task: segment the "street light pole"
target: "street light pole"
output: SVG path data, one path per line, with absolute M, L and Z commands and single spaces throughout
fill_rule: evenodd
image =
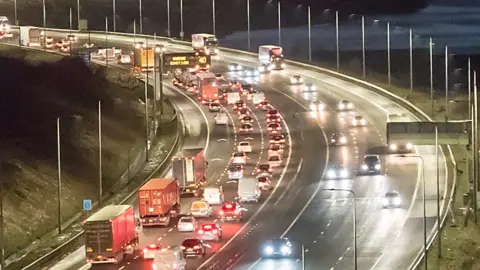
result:
M 413 59 L 413 32 L 411 28 L 409 30 L 409 39 L 410 57 L 409 61 L 410 65 L 409 69 L 410 73 L 410 91 L 413 96 Z
M 433 117 L 435 115 L 434 106 L 434 97 L 433 78 L 433 42 L 431 37 L 430 36 L 429 43 L 429 53 L 430 71 L 430 91 L 431 105 L 432 113 Z
M 113 0 L 113 31 L 116 32 L 116 0 Z
M 183 0 L 180 0 L 180 9 L 181 25 L 181 30 L 180 35 L 182 41 L 184 37 L 184 29 L 183 12 Z
M 80 30 L 80 0 L 77 0 L 77 30 Z
M 366 76 L 366 62 L 365 45 L 365 18 L 362 14 L 361 20 L 362 26 L 362 74 L 365 79 Z
M 62 181 L 61 172 L 61 147 L 60 126 L 60 117 L 58 117 L 56 122 L 57 134 L 57 163 L 58 175 L 57 190 L 58 200 L 57 204 L 58 208 L 57 210 L 58 218 L 58 233 L 61 234 L 62 232 L 62 220 L 61 211 L 62 207 L 61 200 L 61 185 Z
M 475 70 L 473 73 L 474 93 L 474 105 L 473 103 L 474 117 L 473 121 L 474 125 L 473 127 L 474 137 L 474 143 L 473 147 L 474 157 L 474 164 L 473 168 L 475 173 L 474 184 L 474 191 L 473 195 L 474 199 L 474 215 L 475 223 L 479 222 L 478 221 L 478 215 L 477 211 L 478 207 L 477 203 L 478 177 L 479 174 L 478 169 L 478 160 L 479 156 L 478 147 L 478 97 L 477 78 L 477 75 Z
M 302 263 L 302 270 L 305 270 L 305 264 L 306 266 L 305 259 L 305 247 L 302 243 L 301 249 Z
M 468 74 L 468 96 L 469 112 L 470 117 L 471 115 L 471 104 L 472 106 L 471 99 L 471 61 L 469 56 L 468 59 L 468 66 L 467 70 Z M 472 123 L 473 125 L 473 122 Z
M 143 22 L 142 5 L 142 0 L 139 0 L 139 21 L 140 19 L 139 24 L 139 30 L 140 34 L 143 34 Z
M 448 70 L 448 46 L 445 46 L 445 120 L 448 121 L 449 114 L 448 97 L 449 84 L 448 73 L 449 73 Z
M 44 37 L 46 37 L 46 9 L 45 0 L 42 0 L 43 10 L 43 26 Z M 43 43 L 44 50 L 46 50 L 46 42 Z
M 338 11 L 335 12 L 336 20 L 335 18 L 336 26 L 336 60 L 337 72 L 339 72 L 340 65 L 339 58 L 340 57 L 339 52 L 339 16 Z
M 388 84 L 390 87 L 391 83 L 391 54 L 390 49 L 391 51 L 390 44 L 390 24 L 388 21 L 387 26 L 387 56 L 388 80 Z
M 439 151 L 438 130 L 438 126 L 436 122 L 435 125 L 435 146 L 436 152 L 435 150 L 436 158 L 436 170 L 437 190 L 437 217 L 438 245 L 438 258 L 442 257 L 441 256 L 441 227 L 441 223 L 440 202 L 440 181 L 439 160 Z
M 354 269 L 356 270 L 358 269 L 357 264 L 357 237 L 356 218 L 356 195 L 354 191 L 349 189 L 340 189 L 333 188 L 329 189 L 321 189 L 325 191 L 330 191 L 347 192 L 351 193 L 353 197 L 353 229 L 354 247 Z
M 17 0 L 14 0 L 14 21 L 15 25 L 18 25 L 17 14 Z
M 99 182 L 99 205 L 101 206 L 103 202 L 103 183 L 102 162 L 102 111 L 101 102 L 99 99 L 98 104 L 98 139 L 99 145 L 98 156 L 99 172 L 98 170 Z
M 247 2 L 247 33 L 248 47 L 248 51 L 251 51 L 251 45 L 250 28 L 250 0 L 246 0 Z
M 279 46 L 281 46 L 281 4 L 280 0 L 278 0 L 277 6 L 278 8 L 278 37 Z
M 106 15 L 105 20 L 105 64 L 108 69 L 108 18 Z
M 169 38 L 171 35 L 171 30 L 170 13 L 170 0 L 167 0 L 167 34 Z
M 309 63 L 313 62 L 312 61 L 312 52 L 311 35 L 311 7 L 309 6 L 307 7 L 308 19 L 308 51 Z
M 213 30 L 213 34 L 216 35 L 216 24 L 215 9 L 216 11 L 215 4 L 215 0 L 212 0 L 212 22 Z

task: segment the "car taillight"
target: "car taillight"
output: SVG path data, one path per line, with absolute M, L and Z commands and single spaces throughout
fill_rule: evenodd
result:
M 143 250 L 144 253 L 147 253 L 148 251 L 147 247 L 146 249 L 145 247 Z
M 270 168 L 267 170 L 270 172 L 272 172 L 272 169 Z
M 268 127 L 268 130 L 271 131 L 273 129 L 270 127 Z
M 224 211 L 222 210 L 220 210 L 219 213 L 219 215 L 224 215 Z
M 234 212 L 235 215 L 238 215 L 242 212 L 240 210 L 236 209 Z
M 281 130 L 281 127 L 278 127 L 275 129 L 280 130 Z
M 178 265 L 175 263 L 173 263 L 172 266 L 173 269 L 177 269 Z
M 185 246 L 181 246 L 181 249 L 184 250 L 185 248 Z
M 213 230 L 212 232 L 213 234 L 217 234 L 219 232 L 217 230 Z
M 196 245 L 195 247 L 194 245 L 194 249 L 201 249 L 201 246 L 200 245 Z
M 261 171 L 258 167 L 257 169 L 257 173 Z
M 199 234 L 203 234 L 205 232 L 203 230 L 199 230 L 198 232 Z

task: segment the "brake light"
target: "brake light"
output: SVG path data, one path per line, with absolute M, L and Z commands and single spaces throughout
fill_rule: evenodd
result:
M 195 247 L 194 245 L 194 249 L 201 249 L 201 246 L 200 245 L 196 245 Z
M 258 167 L 257 170 L 257 172 L 260 172 L 261 171 Z
M 146 248 L 144 248 L 143 252 L 146 253 L 148 252 L 148 249 Z
M 224 211 L 222 210 L 220 210 L 219 213 L 219 215 L 224 215 Z
M 173 269 L 177 269 L 178 265 L 175 263 L 173 263 L 172 266 Z
M 226 208 L 230 209 L 234 207 L 230 204 L 228 204 L 227 203 Z
M 183 251 L 185 248 L 185 246 L 182 245 L 181 248 Z
M 199 234 L 203 234 L 205 232 L 203 230 L 199 230 L 198 232 Z
M 213 230 L 212 232 L 213 234 L 217 234 L 219 232 L 217 230 Z
M 272 169 L 270 168 L 267 170 L 270 172 L 272 172 Z
M 238 209 L 237 208 L 234 212 L 235 215 L 239 215 L 241 211 Z
M 271 131 L 273 129 L 270 127 L 268 127 L 268 130 Z
M 213 227 L 210 225 L 205 225 L 204 228 L 206 229 L 210 229 Z

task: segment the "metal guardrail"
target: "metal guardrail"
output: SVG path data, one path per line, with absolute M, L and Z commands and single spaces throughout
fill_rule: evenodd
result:
M 344 74 L 327 69 L 296 61 L 286 60 L 286 63 L 293 66 L 322 73 L 340 79 L 365 87 L 373 91 L 381 94 L 396 102 L 403 104 L 401 107 L 405 107 L 428 121 L 433 121 L 433 119 L 424 112 L 409 101 L 388 91 L 376 85 Z M 43 28 L 48 31 L 64 33 L 91 34 L 98 34 L 105 35 L 106 31 L 82 31 L 65 29 L 47 28 Z M 153 39 L 154 37 L 150 35 L 128 33 L 108 32 L 109 37 L 110 36 L 137 38 Z M 254 53 L 228 48 L 220 47 L 221 51 L 251 56 L 255 57 L 258 56 Z M 157 36 L 156 40 L 165 40 L 170 43 L 187 46 L 190 46 L 190 43 L 185 41 L 181 41 L 166 37 Z M 439 232 L 436 231 L 429 241 L 429 247 Z M 440 225 L 443 227 L 448 211 L 445 211 L 445 214 Z M 423 259 L 423 253 L 415 260 L 419 262 Z M 450 207 L 452 200 L 449 201 L 446 210 Z M 452 155 L 452 149 L 448 148 L 451 155 Z M 418 263 L 414 264 L 418 266 Z M 29 269 L 28 267 L 23 269 Z

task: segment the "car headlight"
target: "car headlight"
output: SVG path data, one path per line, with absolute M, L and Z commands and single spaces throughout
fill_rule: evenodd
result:
M 308 91 L 309 89 L 308 85 L 307 87 L 306 85 L 304 88 L 305 91 Z
M 368 166 L 365 164 L 364 163 L 361 167 L 363 171 L 364 169 L 364 171 L 368 170 Z
M 341 137 L 340 139 L 340 143 L 346 143 L 347 141 L 348 140 L 344 137 Z
M 362 119 L 361 122 L 362 125 L 366 125 L 366 120 L 364 119 Z
M 315 90 L 314 91 L 317 89 L 316 86 L 311 86 L 311 90 Z
M 394 200 L 394 204 L 397 206 L 401 204 L 401 199 L 399 198 L 395 198 Z
M 273 254 L 274 250 L 273 247 L 269 246 L 268 246 L 264 248 L 264 252 L 266 255 L 270 255 Z
M 396 144 L 392 144 L 389 146 L 390 150 L 395 151 L 397 150 L 397 145 Z
M 220 51 L 218 49 L 214 49 L 214 52 L 217 53 Z
M 355 126 L 357 125 L 357 121 L 356 120 L 352 120 L 352 125 Z
M 295 83 L 298 81 L 294 78 L 291 78 L 290 82 L 291 80 L 291 83 Z
M 238 65 L 237 67 L 237 71 L 238 69 L 239 71 L 243 69 L 244 68 L 240 65 Z
M 329 170 L 327 174 L 329 178 L 335 178 L 336 176 L 335 171 L 333 170 Z
M 347 107 L 349 108 L 353 108 L 353 104 L 352 103 L 348 103 Z
M 229 70 L 231 71 L 235 70 L 235 67 L 231 66 L 229 66 Z
M 345 104 L 341 103 L 338 105 L 339 110 L 340 109 L 344 109 L 345 108 Z
M 380 164 L 376 164 L 375 167 L 376 170 L 380 170 L 381 169 L 381 165 Z
M 413 146 L 411 143 L 407 143 L 406 147 L 409 151 L 410 150 L 414 147 Z
M 259 75 L 259 72 L 257 71 L 255 71 L 255 75 Z
M 324 110 L 325 106 L 322 102 L 320 105 L 319 103 L 319 106 L 320 110 Z
M 281 251 L 281 253 L 286 255 L 290 253 L 291 251 L 289 247 L 287 246 L 282 246 Z
M 284 62 L 283 64 L 282 62 L 281 67 L 284 68 L 285 66 Z
M 258 69 L 258 70 L 263 72 L 264 70 L 265 72 L 265 67 L 264 66 L 260 66 Z
M 344 178 L 348 177 L 348 171 L 345 169 L 344 168 L 341 172 L 341 177 Z
M 335 139 L 331 139 L 331 142 L 334 143 L 335 141 Z
M 382 200 L 382 204 L 385 206 L 389 204 L 389 200 L 387 198 L 383 198 Z

